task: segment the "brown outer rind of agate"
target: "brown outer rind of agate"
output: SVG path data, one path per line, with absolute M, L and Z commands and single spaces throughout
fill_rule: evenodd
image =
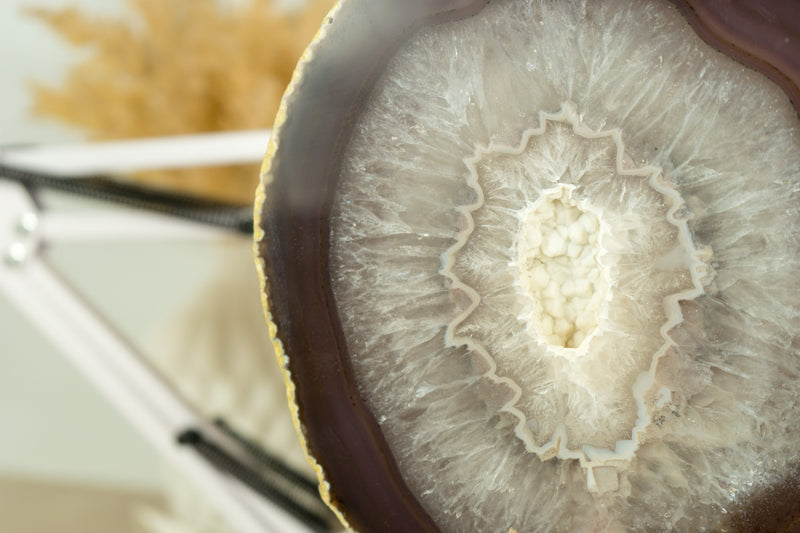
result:
M 266 201 L 256 208 L 262 237 L 256 245 L 268 286 L 266 301 L 277 331 L 275 339 L 288 357 L 288 368 L 294 388 L 296 405 L 307 448 L 321 468 L 329 487 L 329 503 L 345 516 L 349 526 L 360 532 L 422 532 L 439 530 L 406 485 L 379 426 L 358 391 L 331 286 L 328 259 L 330 227 L 329 216 L 344 149 L 361 106 L 387 61 L 409 35 L 423 25 L 470 16 L 492 0 L 346 0 L 331 14 L 350 19 L 337 25 L 329 16 L 323 27 L 322 36 L 305 57 L 300 75 L 285 98 L 285 106 L 264 179 Z M 779 1 L 672 0 L 702 39 L 719 50 L 768 76 L 786 92 L 800 113 L 800 3 Z M 779 531 L 796 523 L 795 517 L 780 517 L 766 511 L 762 531 Z M 778 515 L 786 506 L 773 506 Z
M 796 467 L 791 471 L 787 472 L 784 477 L 754 496 L 738 509 L 733 509 L 726 530 L 753 533 L 800 533 L 800 467 Z
M 425 24 L 469 16 L 484 7 L 486 0 L 349 0 L 332 11 L 321 31 L 320 46 L 313 44 L 302 68 L 303 75 L 295 81 L 286 97 L 285 118 L 274 133 L 278 138 L 264 178 L 266 199 L 257 217 L 263 236 L 256 245 L 268 287 L 266 301 L 284 352 L 288 357 L 288 369 L 295 388 L 295 404 L 308 451 L 321 468 L 330 487 L 328 501 L 343 515 L 352 529 L 364 532 L 431 532 L 439 530 L 405 484 L 376 420 L 358 392 L 330 283 L 328 267 L 329 215 L 343 150 L 362 102 L 395 49 L 415 30 Z M 331 17 L 353 17 L 336 25 Z
M 709 45 L 766 76 L 784 90 L 800 115 L 800 0 L 672 0 L 697 34 Z

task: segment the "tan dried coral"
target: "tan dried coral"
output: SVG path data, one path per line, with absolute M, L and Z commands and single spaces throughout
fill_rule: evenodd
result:
M 51 27 L 73 47 L 88 47 L 90 54 L 70 70 L 62 87 L 52 87 L 33 82 L 34 112 L 82 128 L 93 139 L 113 139 L 269 127 L 272 123 L 282 94 L 289 81 L 296 62 L 331 4 L 331 0 L 308 0 L 302 10 L 281 10 L 273 0 L 254 0 L 235 6 L 222 6 L 218 0 L 127 0 L 135 17 L 97 18 L 72 7 L 62 9 L 32 8 L 28 12 Z M 145 183 L 245 204 L 251 204 L 258 177 L 258 164 L 218 168 L 150 172 L 137 175 L 137 179 Z

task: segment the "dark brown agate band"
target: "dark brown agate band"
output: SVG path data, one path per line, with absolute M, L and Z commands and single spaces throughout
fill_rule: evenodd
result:
M 786 92 L 796 110 L 800 113 L 800 0 L 672 0 L 698 35 L 711 46 L 768 77 Z
M 486 0 L 353 0 L 338 14 L 359 19 L 347 24 L 334 24 L 330 18 L 325 22 L 327 35 L 306 66 L 281 129 L 272 162 L 272 182 L 266 190 L 261 219 L 265 234 L 258 253 L 264 260 L 268 288 L 268 305 L 289 362 L 289 370 L 296 387 L 296 403 L 309 450 L 322 468 L 329 484 L 332 503 L 346 515 L 351 527 L 360 532 L 422 532 L 439 530 L 406 486 L 377 423 L 358 393 L 331 288 L 328 261 L 330 209 L 338 177 L 341 154 L 361 105 L 387 61 L 410 34 L 424 24 L 468 16 L 485 6 Z
M 309 450 L 322 468 L 329 484 L 332 503 L 346 515 L 351 527 L 360 532 L 419 532 L 439 530 L 405 484 L 374 416 L 359 395 L 330 282 L 329 262 L 330 210 L 338 179 L 341 155 L 363 102 L 389 58 L 408 36 L 423 25 L 474 15 L 490 0 L 350 0 L 335 16 L 348 17 L 348 24 L 332 24 L 330 17 L 325 23 L 327 33 L 304 68 L 303 77 L 296 83 L 273 157 L 260 221 L 265 235 L 259 246 L 268 285 L 267 301 L 288 361 L 300 418 Z M 782 87 L 800 113 L 800 2 L 774 1 L 673 0 L 698 34 L 711 45 L 768 76 Z M 780 517 L 772 517 L 773 530 L 779 530 Z

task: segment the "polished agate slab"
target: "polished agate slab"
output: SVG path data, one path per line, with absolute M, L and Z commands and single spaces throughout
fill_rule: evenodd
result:
M 781 476 L 800 456 L 797 398 L 799 363 L 795 338 L 798 315 L 798 181 L 800 157 L 796 116 L 785 95 L 769 81 L 706 46 L 670 4 L 654 2 L 543 2 L 496 2 L 474 17 L 420 31 L 395 55 L 363 110 L 347 150 L 333 208 L 331 278 L 360 390 L 373 410 L 411 488 L 444 531 L 573 530 L 600 523 L 605 531 L 715 528 L 749 495 Z
M 270 323 L 304 442 L 319 473 L 323 494 L 347 525 L 359 531 L 637 531 L 788 530 L 800 520 L 800 355 L 799 351 L 800 141 L 798 136 L 799 10 L 780 2 L 610 1 L 511 0 L 494 2 L 349 0 L 334 10 L 308 53 L 285 99 L 266 164 L 257 237 Z

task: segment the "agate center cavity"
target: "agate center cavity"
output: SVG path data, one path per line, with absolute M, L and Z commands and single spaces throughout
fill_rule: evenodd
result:
M 609 292 L 608 271 L 601 266 L 601 226 L 598 214 L 583 206 L 571 196 L 575 186 L 560 185 L 546 191 L 522 213 L 516 247 L 518 258 L 515 265 L 519 271 L 518 282 L 524 293 L 530 296 L 532 302 L 530 314 L 526 318 L 532 333 L 542 341 L 553 347 L 577 348 L 597 329 L 603 305 Z

